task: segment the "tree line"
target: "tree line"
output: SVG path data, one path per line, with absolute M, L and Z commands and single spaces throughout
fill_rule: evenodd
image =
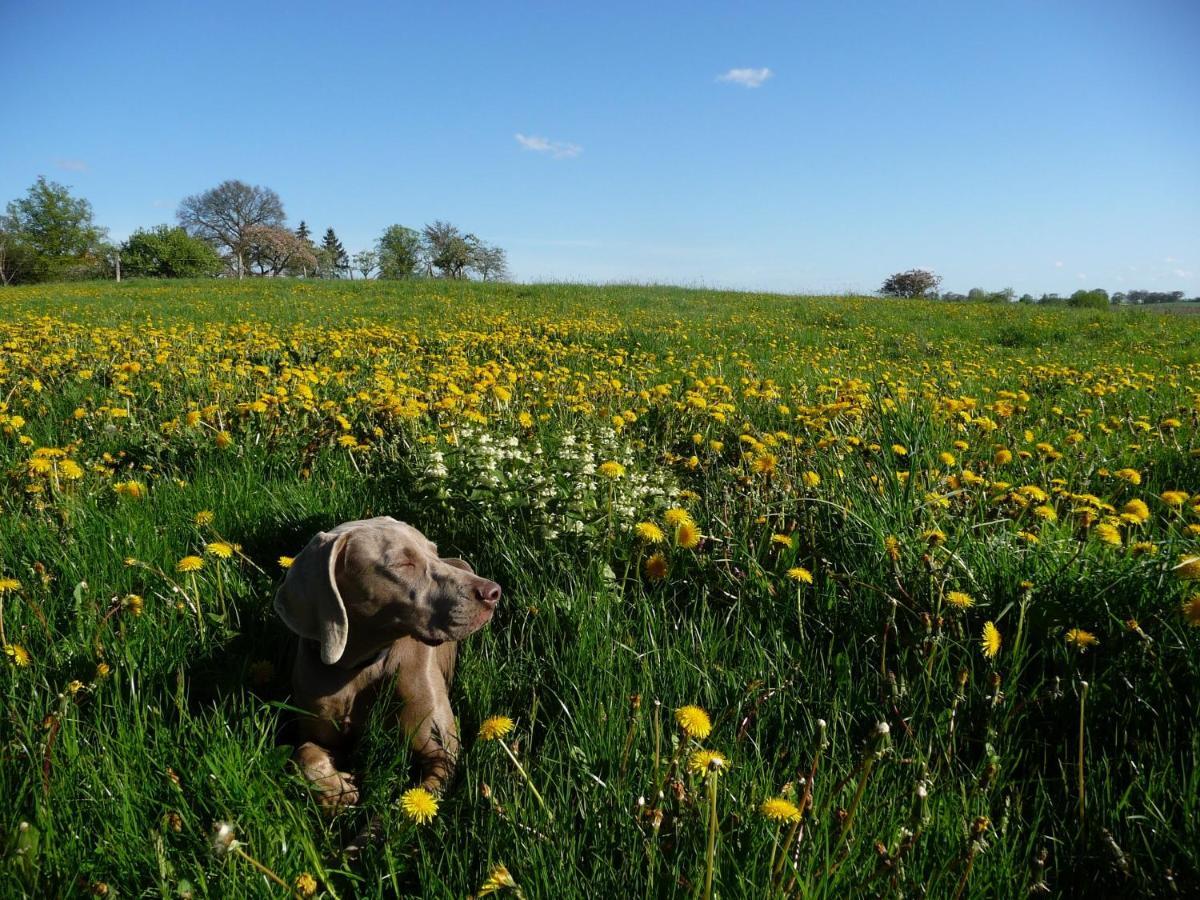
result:
M 506 280 L 509 276 L 505 250 L 440 219 L 418 229 L 397 224 L 389 226 L 371 247 L 350 255 L 331 226 L 317 241 L 305 220 L 294 229 L 288 226 L 281 197 L 269 188 L 230 179 L 209 190 L 186 197 L 179 205 L 175 222 L 137 230 L 121 243 L 110 242 L 106 229 L 96 225 L 90 202 L 72 195 L 69 188 L 40 176 L 24 196 L 10 202 L 0 220 L 0 285 L 49 281 L 121 277 L 253 277 L 384 278 L 438 277 L 456 279 Z
M 1183 302 L 1200 302 L 1200 297 L 1186 298 L 1183 291 L 1159 291 L 1133 290 L 1111 294 L 1103 288 L 1080 289 L 1065 297 L 1055 293 L 1044 293 L 1038 297 L 1025 293 L 1018 297 L 1012 288 L 990 291 L 980 288 L 972 288 L 967 294 L 938 291 L 942 278 L 931 271 L 920 268 L 891 274 L 883 283 L 878 293 L 888 297 L 929 299 L 958 302 L 1008 303 L 1017 302 L 1027 304 L 1060 305 L 1090 308 L 1103 308 L 1121 304 L 1136 305 Z

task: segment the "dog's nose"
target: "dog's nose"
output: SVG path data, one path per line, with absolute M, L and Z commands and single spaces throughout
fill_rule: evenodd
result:
M 477 584 L 475 588 L 475 592 L 478 600 L 490 608 L 494 608 L 499 602 L 501 595 L 501 589 L 500 585 L 494 582 L 485 580 Z

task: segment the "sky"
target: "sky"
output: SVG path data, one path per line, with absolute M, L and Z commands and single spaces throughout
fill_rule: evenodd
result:
M 276 189 L 293 226 L 303 218 L 318 235 L 332 225 L 350 252 L 368 248 L 386 226 L 446 219 L 506 249 L 518 281 L 645 282 L 797 292 L 873 292 L 890 272 L 923 266 L 943 275 L 943 290 L 994 289 L 1068 294 L 1081 287 L 1200 291 L 1200 4 L 1192 0 L 1044 0 L 731 3 L 487 3 L 57 2 L 0 1 L 0 73 L 6 113 L 0 132 L 0 203 L 20 195 L 42 174 L 92 202 L 97 220 L 118 240 L 138 228 L 172 221 L 180 199 L 232 178 Z

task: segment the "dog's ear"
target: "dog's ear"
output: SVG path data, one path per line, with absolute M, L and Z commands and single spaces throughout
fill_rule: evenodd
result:
M 346 647 L 349 629 L 346 608 L 338 588 L 335 570 L 338 558 L 350 535 L 350 530 L 334 533 L 318 532 L 295 559 L 275 597 L 274 606 L 281 619 L 297 636 L 318 641 L 322 662 L 330 666 L 340 659 Z
M 442 557 L 441 561 L 451 566 L 468 572 L 474 574 L 474 570 L 472 566 L 464 560 L 457 558 L 446 558 Z

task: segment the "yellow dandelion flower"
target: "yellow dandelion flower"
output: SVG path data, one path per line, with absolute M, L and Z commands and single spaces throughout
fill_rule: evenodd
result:
M 1020 531 L 1016 533 L 1018 538 L 1028 544 L 1033 545 L 1039 543 L 1040 539 L 1036 534 L 1026 531 Z
M 820 485 L 821 481 L 820 475 L 814 471 L 806 471 L 801 476 L 801 481 L 804 486 L 808 488 L 814 488 Z
M 1033 513 L 1036 517 L 1044 521 L 1051 522 L 1055 522 L 1058 518 L 1057 513 L 1053 506 L 1043 504 L 1034 508 Z
M 217 433 L 214 440 L 216 446 L 220 449 L 226 449 L 234 443 L 233 437 L 226 431 L 222 430 Z
M 65 478 L 71 480 L 76 480 L 81 479 L 84 473 L 82 468 L 75 462 L 69 459 L 64 459 L 58 466 L 60 475 Z
M 1122 546 L 1122 539 L 1119 528 L 1109 523 L 1102 523 L 1095 526 L 1092 533 L 1097 540 L 1105 544 L 1113 546 Z
M 664 579 L 668 573 L 668 565 L 665 555 L 659 551 L 647 558 L 644 564 L 644 569 L 646 577 L 653 581 L 660 581 Z
M 664 520 L 667 525 L 672 528 L 676 528 L 681 524 L 688 522 L 692 522 L 692 517 L 688 511 L 680 507 L 674 507 L 667 510 L 664 515 Z
M 699 527 L 695 523 L 690 520 L 685 520 L 677 524 L 675 528 L 675 542 L 676 546 L 686 549 L 693 549 L 699 545 L 702 537 Z
M 533 417 L 528 411 L 523 411 L 518 414 L 518 422 L 522 428 L 528 429 L 533 426 Z
M 813 575 L 809 570 L 803 567 L 797 566 L 788 569 L 786 574 L 788 578 L 798 583 L 807 584 L 811 585 L 813 582 Z
M 1121 510 L 1122 517 L 1133 523 L 1140 524 L 1146 522 L 1150 516 L 1150 512 L 1147 504 L 1143 501 L 1136 498 L 1125 503 Z
M 766 452 L 762 452 L 755 456 L 752 461 L 751 468 L 756 474 L 768 475 L 772 474 L 777 468 L 778 459 L 776 455 Z
M 122 600 L 122 608 L 129 612 L 136 617 L 142 614 L 144 606 L 144 599 L 140 595 L 131 593 L 125 596 Z
M 935 528 L 931 528 L 924 531 L 922 535 L 925 541 L 931 546 L 937 546 L 943 544 L 946 539 L 945 533 L 939 529 Z
M 486 718 L 481 725 L 478 736 L 480 740 L 490 741 L 502 738 L 509 734 L 515 727 L 515 723 L 509 716 L 497 715 Z
M 688 769 L 693 775 L 706 776 L 719 773 L 729 766 L 729 760 L 718 751 L 704 749 L 693 752 L 688 758 Z
M 890 559 L 894 562 L 898 561 L 900 557 L 900 541 L 895 535 L 887 535 L 884 540 L 885 551 Z
M 1013 455 L 1011 451 L 1005 448 L 1000 448 L 995 453 L 993 457 L 993 462 L 998 465 L 1006 465 L 1012 462 L 1013 458 Z
M 179 560 L 176 566 L 176 571 L 185 573 L 198 571 L 203 568 L 204 562 L 200 556 L 192 555 L 188 555 Z
M 892 453 L 898 456 L 906 456 L 908 452 L 907 448 L 899 443 L 891 445 L 891 449 Z
M 281 555 L 278 559 L 278 565 L 285 570 L 290 568 L 294 562 L 294 558 L 289 556 Z
M 21 586 L 20 582 L 17 579 L 9 577 L 0 577 L 0 595 L 5 593 L 12 592 L 19 590 Z
M 793 544 L 793 540 L 791 536 L 777 533 L 772 535 L 771 540 L 771 544 L 790 548 Z
M 294 888 L 297 894 L 304 898 L 309 898 L 314 896 L 318 888 L 318 885 L 315 879 L 311 874 L 305 872 L 296 877 L 294 884 Z
M 612 480 L 619 479 L 625 474 L 626 470 L 624 466 L 618 462 L 614 461 L 607 461 L 598 466 L 598 473 L 605 477 Z
M 989 621 L 984 624 L 981 634 L 981 648 L 984 655 L 989 659 L 994 658 L 998 655 L 1001 649 L 1002 641 L 1002 636 L 993 621 Z
M 1065 642 L 1077 648 L 1080 652 L 1084 652 L 1087 648 L 1098 644 L 1099 640 L 1094 634 L 1086 630 L 1078 628 L 1070 628 L 1065 635 Z
M 1167 505 L 1174 508 L 1181 508 L 1189 498 L 1188 492 L 1175 490 L 1170 490 L 1160 493 L 1160 499 Z
M 105 662 L 101 662 L 97 664 L 95 671 L 95 677 L 98 679 L 105 679 L 111 674 L 111 668 L 109 664 Z
M 194 521 L 197 526 L 206 526 L 212 523 L 214 519 L 214 513 L 210 510 L 201 510 L 195 514 Z
M 676 722 L 684 733 L 689 737 L 699 740 L 707 738 L 712 729 L 711 721 L 708 714 L 703 708 L 693 705 L 686 705 L 675 710 Z
M 1181 603 L 1181 612 L 1189 626 L 1194 627 L 1200 627 L 1200 594 L 1196 594 Z
M 496 893 L 503 889 L 517 889 L 518 885 L 505 865 L 499 864 L 491 869 L 487 878 L 477 892 L 477 896 L 481 897 Z
M 24 647 L 18 644 L 3 644 L 3 652 L 10 662 L 17 667 L 23 668 L 31 665 L 31 657 Z
M 635 525 L 635 532 L 640 539 L 648 543 L 654 544 L 663 543 L 665 540 L 665 535 L 663 531 L 657 524 L 650 522 L 641 522 Z
M 949 452 L 944 451 L 939 454 L 939 461 L 946 466 L 951 466 L 955 464 L 957 460 L 954 454 Z
M 1195 580 L 1200 579 L 1200 556 L 1192 556 L 1190 557 L 1181 557 L 1179 563 L 1171 570 L 1175 577 L 1181 580 Z
M 412 821 L 419 825 L 424 825 L 430 822 L 437 814 L 439 805 L 436 797 L 426 789 L 419 787 L 406 790 L 400 799 L 400 806 L 404 814 Z
M 134 479 L 114 484 L 114 490 L 117 494 L 128 497 L 132 499 L 141 499 L 145 497 L 146 493 L 146 487 Z
M 797 805 L 782 797 L 764 799 L 759 808 L 760 813 L 765 817 L 774 821 L 784 821 L 792 822 L 800 820 L 801 812 Z
M 224 541 L 217 541 L 206 544 L 205 551 L 214 556 L 224 559 L 229 558 L 233 555 L 234 549 L 233 545 Z
M 1114 476 L 1136 486 L 1141 484 L 1141 475 L 1137 470 L 1130 468 L 1124 468 L 1113 472 Z
M 956 608 L 963 609 L 969 608 L 975 604 L 974 598 L 970 595 L 961 591 L 951 591 L 946 594 L 946 601 Z

